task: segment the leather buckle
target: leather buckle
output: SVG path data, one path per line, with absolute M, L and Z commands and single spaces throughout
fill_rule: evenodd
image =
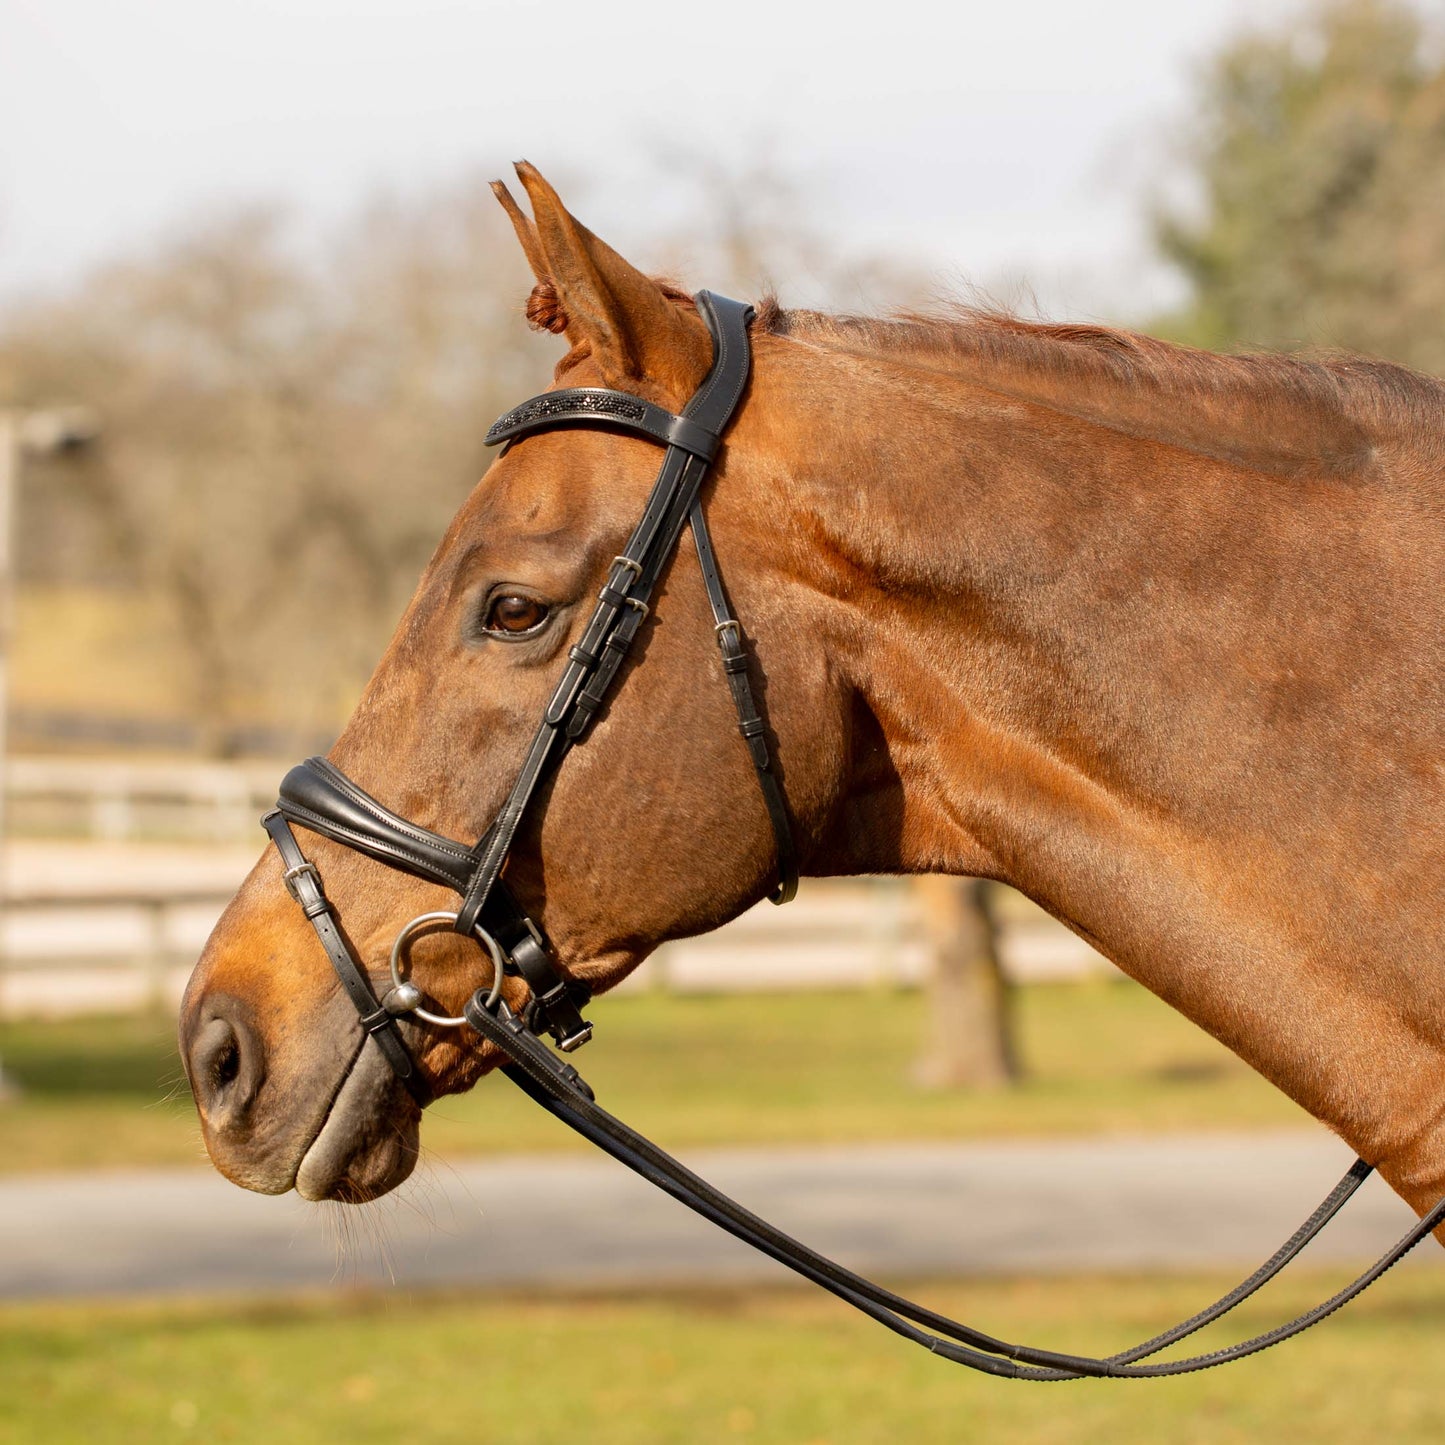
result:
M 309 874 L 318 893 L 323 891 L 319 872 L 315 865 L 309 861 L 304 861 L 283 871 L 282 880 L 292 899 L 299 904 L 303 902 L 297 880 L 302 876 Z

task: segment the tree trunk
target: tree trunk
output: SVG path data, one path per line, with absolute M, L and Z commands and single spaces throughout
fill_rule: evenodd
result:
M 1013 1034 L 1011 987 L 1002 974 L 996 945 L 997 933 L 988 884 L 982 880 L 934 876 L 915 880 L 933 960 L 928 982 L 928 1038 L 914 1071 L 915 1080 L 926 1089 L 1001 1087 L 1019 1078 L 1020 1070 Z

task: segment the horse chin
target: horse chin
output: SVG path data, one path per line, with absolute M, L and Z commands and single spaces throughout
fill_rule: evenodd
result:
M 411 1174 L 418 1158 L 420 1111 L 397 1098 L 400 1085 L 380 1051 L 374 1046 L 364 1046 L 341 1086 L 319 1130 L 299 1162 L 294 1181 L 296 1192 L 309 1201 L 370 1202 L 398 1186 Z

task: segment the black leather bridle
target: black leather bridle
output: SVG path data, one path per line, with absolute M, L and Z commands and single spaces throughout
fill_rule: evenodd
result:
M 1245 1357 L 1298 1334 L 1353 1299 L 1445 1220 L 1443 1199 L 1370 1269 L 1330 1299 L 1285 1325 L 1225 1349 L 1161 1363 L 1141 1363 L 1218 1319 L 1256 1292 L 1302 1250 L 1373 1171 L 1359 1159 L 1306 1221 L 1260 1269 L 1204 1311 L 1138 1346 L 1103 1359 L 1065 1354 L 1007 1343 L 908 1301 L 811 1250 L 730 1199 L 600 1106 L 578 1071 L 539 1041 L 544 1032 L 569 1054 L 591 1037 L 593 1027 L 580 1016 L 591 992 L 562 972 L 544 933 L 500 877 L 518 831 L 542 785 L 586 734 L 618 674 L 685 525 L 692 531 L 732 700 L 776 839 L 778 879 L 770 899 L 786 903 L 797 891 L 798 857 L 764 722 L 756 705 L 742 629 L 731 615 L 701 502 L 700 489 L 749 378 L 751 307 L 703 291 L 695 300 L 714 340 L 714 362 L 703 385 L 678 416 L 632 394 L 601 388 L 574 388 L 542 394 L 503 416 L 487 433 L 488 445 L 505 444 L 546 429 L 580 425 L 618 429 L 664 444 L 662 467 L 624 553 L 615 558 L 588 624 L 569 658 L 504 806 L 481 840 L 469 847 L 405 820 L 364 792 L 325 759 L 311 758 L 285 775 L 276 809 L 261 820 L 279 850 L 286 886 L 311 923 L 366 1031 L 421 1105 L 429 1095 L 397 1023 L 407 1015 L 436 1026 L 470 1027 L 508 1056 L 501 1072 L 570 1127 L 694 1211 L 895 1331 L 947 1359 L 997 1376 L 1066 1381 L 1092 1376 L 1135 1378 L 1189 1373 Z M 451 888 L 462 897 L 457 910 L 421 914 L 400 930 L 391 953 L 392 987 L 380 998 L 342 933 L 315 866 L 305 858 L 291 825 L 298 824 L 401 871 Z M 404 975 L 405 946 L 419 931 L 441 924 L 480 941 L 493 961 L 491 981 L 472 995 L 458 1018 L 429 1011 L 424 993 Z M 521 976 L 530 999 L 519 1014 L 501 998 L 503 974 Z
M 543 930 L 521 907 L 499 875 L 539 788 L 588 731 L 649 611 L 649 600 L 685 526 L 692 532 L 727 682 L 776 842 L 777 881 L 770 899 L 779 905 L 795 896 L 798 857 L 785 802 L 749 675 L 744 633 L 731 611 L 700 499 L 700 489 L 749 378 L 751 307 L 703 291 L 696 301 L 714 340 L 714 359 L 708 375 L 680 416 L 630 393 L 601 388 L 574 388 L 538 395 L 500 418 L 487 432 L 487 445 L 507 444 L 543 430 L 582 425 L 623 430 L 666 446 L 661 469 L 624 552 L 615 558 L 582 637 L 574 646 L 501 812 L 482 838 L 471 848 L 402 819 L 355 785 L 327 760 L 314 757 L 292 769 L 281 783 L 277 809 L 262 820 L 280 852 L 287 886 L 311 920 L 345 989 L 392 1068 L 424 1103 L 422 1084 L 396 1020 L 411 1013 L 432 1024 L 463 1025 L 465 1018 L 442 1018 L 426 1009 L 418 988 L 401 978 L 403 947 L 421 927 L 444 923 L 481 941 L 502 968 L 525 979 L 531 996 L 522 1020 L 533 1033 L 548 1033 L 565 1053 L 581 1046 L 593 1032 L 579 1012 L 591 996 L 585 984 L 563 977 Z M 407 873 L 450 887 L 462 896 L 456 914 L 432 913 L 410 921 L 392 951 L 393 988 L 379 1001 L 337 927 L 314 866 L 306 860 L 290 827 L 297 823 Z M 501 974 L 494 972 L 489 1005 L 498 1002 Z

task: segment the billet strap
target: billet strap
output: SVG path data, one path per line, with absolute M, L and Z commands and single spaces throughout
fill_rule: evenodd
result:
M 485 992 L 479 991 L 463 1010 L 468 1022 L 509 1057 L 502 1071 L 527 1094 L 586 1139 L 710 1222 L 828 1291 L 896 1333 L 949 1360 L 996 1376 L 1043 1381 L 1064 1381 L 1090 1377 L 1145 1378 L 1194 1373 L 1257 1353 L 1305 1331 L 1359 1295 L 1445 1220 L 1443 1199 L 1371 1267 L 1334 1296 L 1284 1325 L 1228 1347 L 1175 1361 L 1139 1363 L 1222 1317 L 1272 1279 L 1315 1237 L 1372 1172 L 1372 1166 L 1358 1159 L 1299 1229 L 1253 1275 L 1193 1317 L 1127 1350 L 1100 1359 L 1012 1344 L 956 1321 L 886 1290 L 780 1231 L 714 1187 L 596 1103 L 594 1093 L 578 1073 L 530 1036 L 502 1002 L 494 1015 L 485 1008 Z
M 344 990 L 359 1015 L 361 1025 L 418 1103 L 425 1105 L 430 1096 L 400 1033 L 396 1018 L 381 1004 L 365 972 L 360 968 L 338 926 L 333 909 L 323 890 L 318 870 L 306 860 L 285 817 L 277 809 L 263 816 L 262 824 L 276 846 L 283 868 L 283 883 L 312 926 Z

